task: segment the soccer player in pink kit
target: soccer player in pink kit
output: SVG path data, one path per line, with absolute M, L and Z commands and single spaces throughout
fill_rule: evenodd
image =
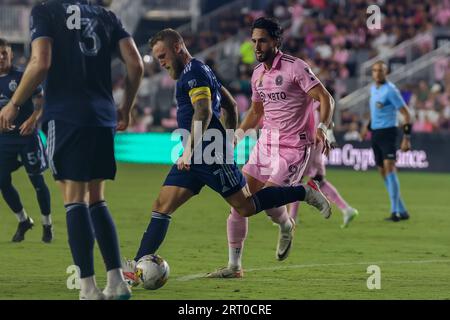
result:
M 272 186 L 291 186 L 299 184 L 307 164 L 312 148 L 318 147 L 321 152 L 329 153 L 330 147 L 326 132 L 331 122 L 334 107 L 334 100 L 305 62 L 297 58 L 283 54 L 279 49 L 281 45 L 282 29 L 277 21 L 267 18 L 258 18 L 252 28 L 252 38 L 255 48 L 256 57 L 260 64 L 255 67 L 251 82 L 253 91 L 251 107 L 237 134 L 238 141 L 245 131 L 256 128 L 264 115 L 264 123 L 262 134 L 253 150 L 248 163 L 242 168 L 252 195 L 264 188 Z M 227 222 L 227 231 L 229 246 L 229 266 L 208 274 L 208 278 L 239 278 L 243 276 L 241 259 L 242 251 L 248 228 L 247 218 L 241 217 L 233 207 Z M 296 221 L 289 217 L 286 206 L 265 210 L 270 218 L 281 227 L 276 255 L 278 260 L 282 261 L 288 257 L 292 244 Z M 315 126 L 313 111 L 314 101 L 320 101 L 320 124 Z M 324 217 L 328 219 L 332 211 L 328 209 L 321 212 Z M 317 184 L 310 180 L 309 185 L 317 188 Z
M 350 206 L 342 197 L 335 187 L 330 182 L 325 179 L 326 173 L 324 160 L 324 156 L 319 149 L 312 148 L 310 157 L 303 177 L 308 177 L 318 183 L 323 194 L 341 210 L 343 214 L 343 223 L 340 228 L 346 228 L 353 219 L 358 215 L 358 211 Z M 296 220 L 299 206 L 299 202 L 289 205 L 289 214 L 292 219 Z M 320 122 L 319 106 L 316 102 L 314 113 L 316 123 Z M 329 135 L 329 139 L 331 143 L 335 142 L 332 133 L 332 129 L 328 130 Z

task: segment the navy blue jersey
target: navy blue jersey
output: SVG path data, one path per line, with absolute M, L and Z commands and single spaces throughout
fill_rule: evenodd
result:
M 221 106 L 221 101 L 222 97 L 220 91 L 222 86 L 210 68 L 198 60 L 192 59 L 186 66 L 180 78 L 177 83 L 176 92 L 177 106 L 178 107 L 177 114 L 178 125 L 180 129 L 191 131 L 191 126 L 194 113 L 194 109 L 191 100 L 195 100 L 196 95 L 201 96 L 199 99 L 203 99 L 206 91 L 211 97 L 213 114 L 208 129 L 218 129 L 222 135 L 223 150 L 213 150 L 211 154 L 214 158 L 213 163 L 207 163 L 203 157 L 203 153 L 199 153 L 201 159 L 196 158 L 195 150 L 192 161 L 194 161 L 189 171 L 182 171 L 178 170 L 177 165 L 173 166 L 163 186 L 175 186 L 185 188 L 190 190 L 197 195 L 206 184 L 208 186 L 226 198 L 245 188 L 246 180 L 234 161 L 233 152 L 234 149 L 231 141 L 227 141 L 225 129 L 220 122 Z M 203 148 L 210 143 L 207 141 L 203 141 Z M 227 162 L 231 159 L 231 163 Z
M 211 69 L 207 65 L 196 59 L 192 59 L 186 66 L 180 78 L 177 82 L 176 89 L 177 113 L 178 127 L 190 131 L 194 112 L 189 92 L 196 88 L 206 87 L 210 89 L 211 93 L 213 115 L 211 121 L 209 128 L 224 129 L 220 121 L 220 117 L 221 109 L 220 105 L 221 101 L 221 92 L 220 94 L 221 85 Z
M 16 143 L 21 141 L 27 139 L 27 137 L 21 137 L 19 127 L 33 114 L 34 110 L 34 106 L 31 98 L 21 106 L 18 116 L 14 122 L 15 129 L 13 131 L 0 133 L 0 143 Z M 4 76 L 0 76 L 0 109 L 2 109 L 10 100 L 13 96 L 23 76 L 23 72 L 13 67 L 9 73 Z M 33 96 L 34 97 L 43 93 L 42 86 L 39 86 L 36 90 Z
M 45 96 L 44 121 L 55 120 L 61 120 L 80 126 L 114 127 L 117 121 L 115 105 L 112 94 L 111 65 L 112 53 L 117 49 L 119 41 L 130 36 L 124 29 L 119 19 L 111 12 L 100 6 L 89 4 L 88 0 L 51 0 L 35 6 L 32 11 L 30 24 L 32 41 L 42 37 L 51 38 L 53 43 L 52 52 L 52 65 L 48 74 L 45 90 Z M 80 24 L 76 25 L 77 12 L 81 15 Z

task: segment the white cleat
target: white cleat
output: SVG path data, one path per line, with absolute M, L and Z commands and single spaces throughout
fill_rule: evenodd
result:
M 342 230 L 343 229 L 347 228 L 351 221 L 353 221 L 359 214 L 358 210 L 355 209 L 350 207 L 344 210 L 343 211 L 343 223 L 341 226 Z
M 131 297 L 131 291 L 126 281 L 123 282 L 121 282 L 118 286 L 114 288 L 106 287 L 103 292 L 104 295 L 106 300 L 129 300 Z
M 127 283 L 130 287 L 135 287 L 139 285 L 140 284 L 140 280 L 136 273 L 136 268 L 137 262 L 133 260 L 122 259 L 122 270 L 124 278 Z
M 317 182 L 310 180 L 306 186 L 305 184 L 306 195 L 305 200 L 309 205 L 313 206 L 319 210 L 325 219 L 329 219 L 332 213 L 330 203 L 323 193 L 321 191 Z
M 80 300 L 86 300 L 84 301 L 93 300 L 106 300 L 106 298 L 105 296 L 100 289 L 96 288 L 94 291 L 90 292 L 80 292 L 79 299 Z
M 283 232 L 280 230 L 279 236 L 279 240 L 278 242 L 276 256 L 277 260 L 282 261 L 286 259 L 289 255 L 290 251 L 292 247 L 293 240 L 296 226 L 294 219 L 290 218 L 292 225 L 291 229 L 287 232 Z

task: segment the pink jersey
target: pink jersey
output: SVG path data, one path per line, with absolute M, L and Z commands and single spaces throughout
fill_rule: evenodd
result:
M 313 73 L 310 68 L 303 60 L 283 54 L 280 50 L 275 58 L 271 69 L 266 71 L 263 63 L 259 64 L 255 69 L 251 80 L 253 93 L 252 98 L 252 102 L 262 102 L 264 107 L 264 134 L 268 134 L 270 137 L 263 137 L 269 144 L 274 143 L 271 132 L 278 130 L 280 146 L 285 147 L 298 148 L 305 145 L 314 144 L 315 126 L 313 109 L 314 101 L 307 93 L 314 87 L 321 83 Z

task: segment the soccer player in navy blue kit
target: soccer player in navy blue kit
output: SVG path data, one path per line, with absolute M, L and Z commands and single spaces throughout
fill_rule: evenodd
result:
M 140 247 L 134 259 L 126 262 L 125 275 L 132 281 L 138 281 L 133 273 L 137 261 L 143 256 L 155 253 L 164 240 L 173 213 L 181 206 L 194 196 L 200 193 L 201 189 L 206 185 L 215 191 L 243 216 L 249 217 L 267 209 L 279 207 L 297 201 L 305 201 L 314 206 L 329 217 L 331 210 L 329 202 L 316 186 L 278 187 L 269 187 L 261 190 L 254 195 L 250 194 L 246 181 L 233 159 L 233 141 L 227 141 L 226 129 L 236 130 L 238 122 L 237 105 L 230 93 L 219 82 L 210 68 L 190 55 L 180 34 L 172 29 L 165 29 L 156 34 L 151 40 L 150 45 L 154 56 L 173 79 L 178 80 L 176 85 L 177 117 L 179 128 L 189 132 L 188 136 L 183 138 L 184 152 L 170 171 L 154 204 L 151 221 L 142 239 Z M 210 144 L 205 134 L 215 131 L 221 135 L 222 149 L 213 153 L 214 160 L 211 164 L 203 156 Z M 221 121 L 221 110 L 224 114 L 223 125 Z
M 412 126 L 411 123 L 411 117 L 409 109 L 396 86 L 387 80 L 387 67 L 384 62 L 380 61 L 373 65 L 372 70 L 372 76 L 375 83 L 371 86 L 370 99 L 370 108 L 371 120 L 366 128 L 363 129 L 362 135 L 363 139 L 369 130 L 372 132 L 372 147 L 374 152 L 376 164 L 383 179 L 389 195 L 391 204 L 391 216 L 385 220 L 397 222 L 409 219 L 409 215 L 400 194 L 400 183 L 397 175 L 396 164 L 398 125 L 398 120 L 397 115 L 399 110 L 404 118 L 403 132 L 403 136 L 400 149 L 404 152 L 411 150 L 411 143 L 410 139 Z
M 34 6 L 31 16 L 32 56 L 16 93 L 0 113 L 0 130 L 9 130 L 18 110 L 32 94 L 38 85 L 46 78 L 45 101 L 43 120 L 47 127 L 49 165 L 62 191 L 67 214 L 67 224 L 69 243 L 73 259 L 80 270 L 80 300 L 129 299 L 132 295 L 122 274 L 119 244 L 114 223 L 107 206 L 104 193 L 105 181 L 114 179 L 116 172 L 114 152 L 114 137 L 116 130 L 124 130 L 128 127 L 130 115 L 143 74 L 143 62 L 134 42 L 115 15 L 100 5 L 104 1 L 68 0 L 51 0 Z M 117 50 L 127 69 L 124 98 L 117 111 L 112 95 L 111 66 L 112 54 Z M 93 253 L 96 238 L 107 269 L 107 286 L 103 292 L 98 289 L 95 278 Z
M 34 223 L 33 219 L 27 215 L 17 191 L 12 184 L 11 173 L 23 165 L 26 170 L 30 180 L 35 189 L 42 216 L 43 230 L 42 241 L 49 244 L 53 238 L 53 233 L 51 215 L 51 204 L 50 193 L 44 179 L 43 174 L 47 167 L 46 154 L 40 137 L 36 128 L 37 123 L 42 112 L 43 96 L 43 90 L 40 85 L 33 94 L 33 99 L 29 99 L 25 102 L 13 124 L 12 130 L 0 133 L 0 190 L 5 201 L 18 218 L 19 224 L 16 232 L 11 241 L 20 242 L 25 239 L 25 233 L 33 227 Z M 4 39 L 0 39 L 0 109 L 9 102 L 22 78 L 23 73 L 12 65 L 13 53 L 10 44 Z M 21 162 L 17 161 L 20 155 Z

